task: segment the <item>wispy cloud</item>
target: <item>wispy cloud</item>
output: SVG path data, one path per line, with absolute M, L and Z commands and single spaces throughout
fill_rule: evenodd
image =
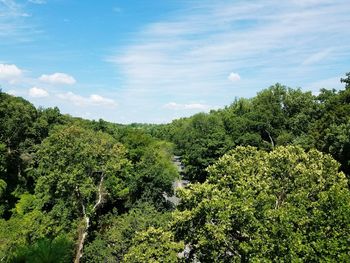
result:
M 198 103 L 194 103 L 184 104 L 173 102 L 171 102 L 166 104 L 162 107 L 173 110 L 207 110 L 211 108 L 211 106 L 209 105 Z
M 74 77 L 68 74 L 64 73 L 55 73 L 48 75 L 44 74 L 39 77 L 39 79 L 40 81 L 52 84 L 57 84 L 57 85 L 61 84 L 66 85 L 72 85 L 76 83 L 76 81 Z
M 236 96 L 251 96 L 258 90 L 278 81 L 289 80 L 293 83 L 304 83 L 310 80 L 309 70 L 322 72 L 318 62 L 331 66 L 350 55 L 350 16 L 349 18 L 350 6 L 347 0 L 291 1 L 230 1 L 221 0 L 217 1 L 196 1 L 196 6 L 190 5 L 187 10 L 182 10 L 169 18 L 146 26 L 137 34 L 129 45 L 114 54 L 107 60 L 113 63 L 124 80 L 121 95 L 127 100 L 136 100 L 143 101 L 142 105 L 158 104 L 170 97 L 183 104 L 187 101 L 197 101 L 206 100 L 212 105 L 229 103 Z M 246 77 L 237 82 L 240 78 L 238 72 Z M 231 81 L 235 81 L 234 88 Z
M 32 15 L 26 11 L 23 5 L 14 0 L 0 0 L 0 38 L 1 44 L 8 43 L 13 43 L 13 41 L 20 42 L 24 42 L 33 41 L 32 36 L 38 33 L 38 31 L 32 22 L 27 21 Z
M 91 95 L 87 97 L 85 97 L 75 94 L 72 92 L 68 92 L 66 93 L 62 93 L 57 95 L 57 97 L 63 100 L 69 101 L 70 102 L 77 106 L 101 106 L 109 108 L 114 108 L 118 105 L 117 104 L 113 99 L 106 98 L 100 95 L 94 94 Z
M 35 4 L 39 4 L 40 5 L 48 3 L 44 0 L 28 0 L 28 2 Z
M 340 82 L 341 77 L 344 77 L 342 76 L 337 76 L 339 77 L 334 77 L 325 79 L 321 79 L 311 83 L 306 84 L 305 87 L 306 88 L 311 91 L 315 94 L 318 94 L 320 89 L 324 88 L 329 89 L 340 89 L 344 87 L 344 84 Z
M 312 54 L 308 57 L 302 62 L 302 65 L 311 65 L 320 62 L 324 60 L 330 55 L 331 51 L 331 49 L 329 48 L 326 49 L 316 53 Z

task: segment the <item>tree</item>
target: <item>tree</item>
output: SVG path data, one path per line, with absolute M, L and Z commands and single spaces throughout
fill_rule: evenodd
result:
M 346 72 L 346 76 L 345 78 L 341 78 L 341 82 L 345 83 L 345 87 L 346 89 L 350 88 L 350 72 L 348 72 L 347 74 Z
M 322 90 L 317 98 L 319 105 L 319 112 L 315 120 L 310 129 L 309 133 L 313 138 L 315 146 L 320 150 L 324 152 L 331 153 L 333 157 L 341 163 L 342 170 L 349 176 L 350 168 L 347 158 L 350 152 L 347 135 L 348 134 L 347 127 L 350 121 L 350 90 L 348 84 L 346 84 L 345 90 L 335 91 L 337 90 Z M 347 83 L 347 79 L 343 79 L 343 82 Z M 348 73 L 346 77 L 350 77 Z
M 183 122 L 182 128 L 176 127 L 178 135 L 176 143 L 178 148 L 181 149 L 182 159 L 185 166 L 185 174 L 190 180 L 202 182 L 206 180 L 207 173 L 205 169 L 230 148 L 231 144 L 228 136 L 226 135 L 223 122 L 219 115 L 214 113 L 208 114 L 200 113 L 195 115 L 188 120 Z
M 6 181 L 4 180 L 6 177 L 5 172 L 6 174 L 6 162 L 5 158 L 6 154 L 6 147 L 4 144 L 0 143 L 0 198 L 2 198 L 5 193 L 5 192 L 7 185 Z M 2 204 L 0 204 L 0 217 L 1 217 L 4 211 L 4 205 Z
M 0 171 L 0 180 L 5 181 L 6 187 L 3 192 L 0 205 L 2 212 L 4 218 L 9 218 L 11 214 L 10 210 L 11 210 L 17 200 L 16 193 L 21 193 L 24 189 L 28 181 L 25 171 L 26 165 L 26 161 L 23 157 L 28 156 L 28 154 L 33 145 L 33 135 L 32 137 L 33 125 L 37 113 L 35 107 L 30 103 L 22 98 L 13 96 L 0 92 L 0 157 L 2 162 L 3 172 Z
M 18 263 L 24 262 L 29 263 L 66 263 L 71 262 L 71 260 L 73 249 L 73 245 L 71 241 L 61 235 L 60 237 L 53 239 L 55 240 L 42 239 L 38 241 L 34 244 L 30 246 L 19 247 L 11 254 L 9 262 Z
M 329 156 L 315 150 L 305 151 L 299 147 L 278 147 L 270 153 L 251 147 L 238 147 L 224 156 L 212 166 L 207 169 L 210 176 L 206 183 L 192 185 L 189 189 L 181 190 L 180 195 L 182 202 L 174 216 L 174 227 L 177 239 L 181 239 L 192 246 L 191 254 L 196 256 L 201 262 L 233 262 L 268 261 L 301 261 L 310 262 L 333 261 L 345 261 L 349 258 L 350 218 L 350 195 L 345 174 L 338 172 L 339 164 Z
M 170 143 L 162 142 L 157 142 L 145 147 L 143 154 L 139 161 L 135 166 L 134 176 L 133 180 L 130 184 L 130 193 L 131 203 L 134 203 L 139 200 L 143 200 L 152 203 L 160 209 L 167 207 L 167 203 L 163 196 L 164 192 L 171 196 L 173 192 L 172 185 L 175 180 L 178 179 L 179 175 L 176 168 L 171 160 L 172 156 L 172 148 Z
M 39 108 L 37 111 L 37 117 L 34 123 L 33 124 L 33 133 L 35 140 L 35 142 L 39 144 L 44 139 L 48 136 L 51 129 L 56 125 L 62 125 L 66 123 L 67 122 L 61 114 L 59 109 L 56 107 L 54 108 L 49 108 L 45 109 Z
M 178 253 L 182 251 L 184 247 L 182 242 L 175 242 L 174 238 L 172 233 L 163 229 L 159 228 L 150 227 L 147 231 L 141 232 L 137 234 L 133 240 L 133 244 L 126 255 L 124 257 L 124 262 L 136 263 L 151 262 L 170 262 L 168 263 L 178 262 Z
M 350 117 L 348 121 L 349 122 L 338 125 L 333 124 L 325 130 L 325 136 L 323 142 L 322 149 L 331 154 L 337 160 L 342 164 L 342 170 L 346 172 L 349 176 L 350 168 Z
M 106 199 L 119 200 L 127 197 L 128 190 L 130 162 L 125 158 L 126 153 L 124 147 L 118 143 L 110 136 L 101 132 L 95 132 L 75 126 L 57 128 L 50 136 L 43 141 L 35 156 L 36 166 L 33 170 L 33 175 L 36 180 L 35 194 L 40 209 L 54 218 L 58 225 L 63 229 L 70 232 L 79 219 L 83 219 L 79 224 L 79 245 L 77 258 L 80 258 L 80 254 L 90 225 L 90 219 Z
M 89 262 L 93 263 L 98 262 L 122 262 L 125 255 L 133 244 L 133 239 L 137 233 L 145 231 L 150 227 L 158 228 L 161 227 L 166 227 L 171 219 L 171 214 L 168 212 L 163 213 L 158 211 L 151 205 L 147 203 L 140 203 L 126 213 L 119 215 L 111 213 L 102 218 L 99 223 L 99 231 L 95 238 L 91 243 L 87 244 L 84 255 L 84 262 Z

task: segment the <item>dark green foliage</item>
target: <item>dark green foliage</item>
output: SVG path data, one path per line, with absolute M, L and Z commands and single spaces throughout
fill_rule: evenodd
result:
M 59 109 L 57 107 L 53 108 L 43 109 L 39 108 L 37 112 L 37 118 L 33 125 L 34 135 L 36 139 L 36 143 L 39 143 L 48 136 L 51 129 L 55 126 L 64 124 L 68 122 L 60 113 Z
M 349 140 L 348 125 L 350 121 L 350 89 L 348 87 L 344 90 L 339 91 L 331 90 L 333 91 L 322 90 L 317 99 L 320 104 L 318 117 L 311 126 L 310 134 L 314 139 L 316 147 L 320 150 L 331 154 L 337 160 L 341 163 L 342 170 L 348 175 L 350 175 L 349 154 L 350 150 L 349 145 Z
M 9 260 L 9 262 L 16 263 L 66 263 L 71 262 L 73 251 L 73 243 L 67 239 L 63 237 L 59 237 L 53 240 L 43 239 L 37 241 L 37 242 L 32 245 L 24 247 L 20 247 L 15 250 Z
M 203 182 L 206 178 L 207 173 L 206 173 L 205 168 L 229 149 L 231 145 L 229 139 L 224 130 L 224 124 L 218 114 L 209 114 L 199 113 L 188 119 L 182 119 L 174 121 L 171 125 L 168 137 L 175 143 L 177 149 L 177 154 L 182 155 L 182 160 L 186 168 L 185 174 L 190 180 Z
M 346 89 L 341 91 L 323 89 L 317 97 L 308 92 L 304 92 L 299 89 L 293 89 L 277 84 L 258 93 L 256 97 L 249 99 L 236 99 L 229 107 L 206 114 L 198 114 L 189 118 L 176 120 L 170 124 L 159 126 L 158 131 L 153 133 L 175 143 L 175 152 L 181 155 L 186 166 L 185 174 L 193 181 L 203 182 L 207 176 L 205 168 L 230 149 L 236 146 L 254 146 L 260 149 L 271 150 L 278 145 L 299 145 L 306 149 L 314 148 L 329 153 L 341 163 L 341 168 L 348 175 L 350 171 L 347 138 L 347 124 L 350 118 L 350 104 L 349 73 L 346 79 L 341 80 L 346 84 Z
M 84 260 L 86 262 L 120 262 L 133 244 L 133 239 L 138 232 L 144 231 L 151 227 L 166 227 L 171 217 L 170 213 L 162 213 L 157 211 L 152 205 L 145 203 L 141 203 L 127 213 L 119 216 L 112 214 L 107 215 L 101 220 L 97 236 L 87 247 L 85 251 Z
M 37 116 L 37 112 L 34 106 L 27 101 L 19 97 L 14 97 L 5 93 L 0 93 L 0 141 L 6 144 L 7 149 L 9 154 L 16 150 L 25 146 L 32 137 L 33 128 L 33 124 Z
M 0 179 L 5 181 L 7 185 L 3 192 L 0 205 L 1 206 L 5 217 L 10 217 L 10 210 L 14 205 L 16 199 L 12 192 L 16 190 L 21 191 L 21 189 L 25 188 L 28 180 L 24 171 L 27 164 L 25 158 L 29 155 L 29 150 L 33 145 L 33 126 L 37 113 L 35 107 L 31 104 L 23 99 L 18 97 L 14 97 L 0 92 L 0 162 Z
M 126 158 L 125 148 L 109 135 L 101 132 L 95 132 L 76 126 L 58 127 L 49 137 L 44 140 L 36 153 L 35 160 L 36 168 L 32 170 L 36 182 L 35 193 L 38 200 L 38 206 L 56 220 L 59 225 L 67 230 L 71 229 L 71 224 L 76 220 L 83 216 L 83 212 L 82 207 L 84 206 L 87 214 L 91 216 L 94 212 L 93 208 L 98 198 L 98 187 L 103 177 L 103 201 L 112 200 L 126 199 L 129 192 L 128 187 L 131 180 L 129 171 L 131 167 L 130 163 Z
M 345 83 L 345 87 L 346 89 L 350 88 L 350 72 L 348 72 L 347 74 L 346 72 L 346 77 L 341 79 L 341 82 Z
M 135 166 L 135 174 L 133 180 L 130 184 L 130 192 L 132 204 L 139 200 L 147 201 L 152 203 L 159 208 L 168 207 L 163 197 L 163 193 L 165 192 L 170 195 L 172 194 L 172 184 L 179 176 L 176 168 L 171 161 L 172 153 L 172 149 L 170 143 L 161 142 L 153 143 L 145 148 L 140 160 Z

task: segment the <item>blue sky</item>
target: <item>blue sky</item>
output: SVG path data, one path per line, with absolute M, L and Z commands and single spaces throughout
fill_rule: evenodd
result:
M 67 0 L 0 0 L 0 84 L 3 91 L 26 98 L 37 106 L 49 107 L 58 106 L 65 113 L 91 119 L 100 119 L 122 123 L 140 122 L 163 123 L 176 118 L 228 105 L 237 97 L 252 97 L 259 91 L 278 82 L 286 85 L 316 92 L 321 88 L 343 88 L 339 80 L 350 68 L 350 2 L 346 0 L 293 0 L 285 1 L 253 0 L 249 1 L 203 0 L 119 0 L 89 1 Z

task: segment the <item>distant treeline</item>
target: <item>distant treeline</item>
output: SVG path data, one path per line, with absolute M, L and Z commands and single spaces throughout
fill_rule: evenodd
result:
M 279 84 L 270 87 L 260 92 L 254 97 L 250 99 L 235 99 L 231 105 L 219 110 L 213 110 L 209 113 L 200 113 L 188 118 L 178 119 L 169 124 L 159 126 L 153 129 L 153 135 L 172 142 L 176 145 L 177 154 L 181 156 L 186 168 L 186 174 L 193 181 L 204 182 L 207 177 L 206 168 L 229 150 L 239 146 L 253 146 L 263 150 L 270 151 L 279 146 L 293 145 L 302 147 L 307 150 L 314 148 L 325 153 L 330 153 L 341 165 L 341 169 L 350 176 L 350 74 L 347 74 L 347 78 L 341 80 L 345 83 L 345 90 L 334 90 L 321 89 L 316 96 L 309 92 L 305 92 L 300 89 L 292 89 Z

